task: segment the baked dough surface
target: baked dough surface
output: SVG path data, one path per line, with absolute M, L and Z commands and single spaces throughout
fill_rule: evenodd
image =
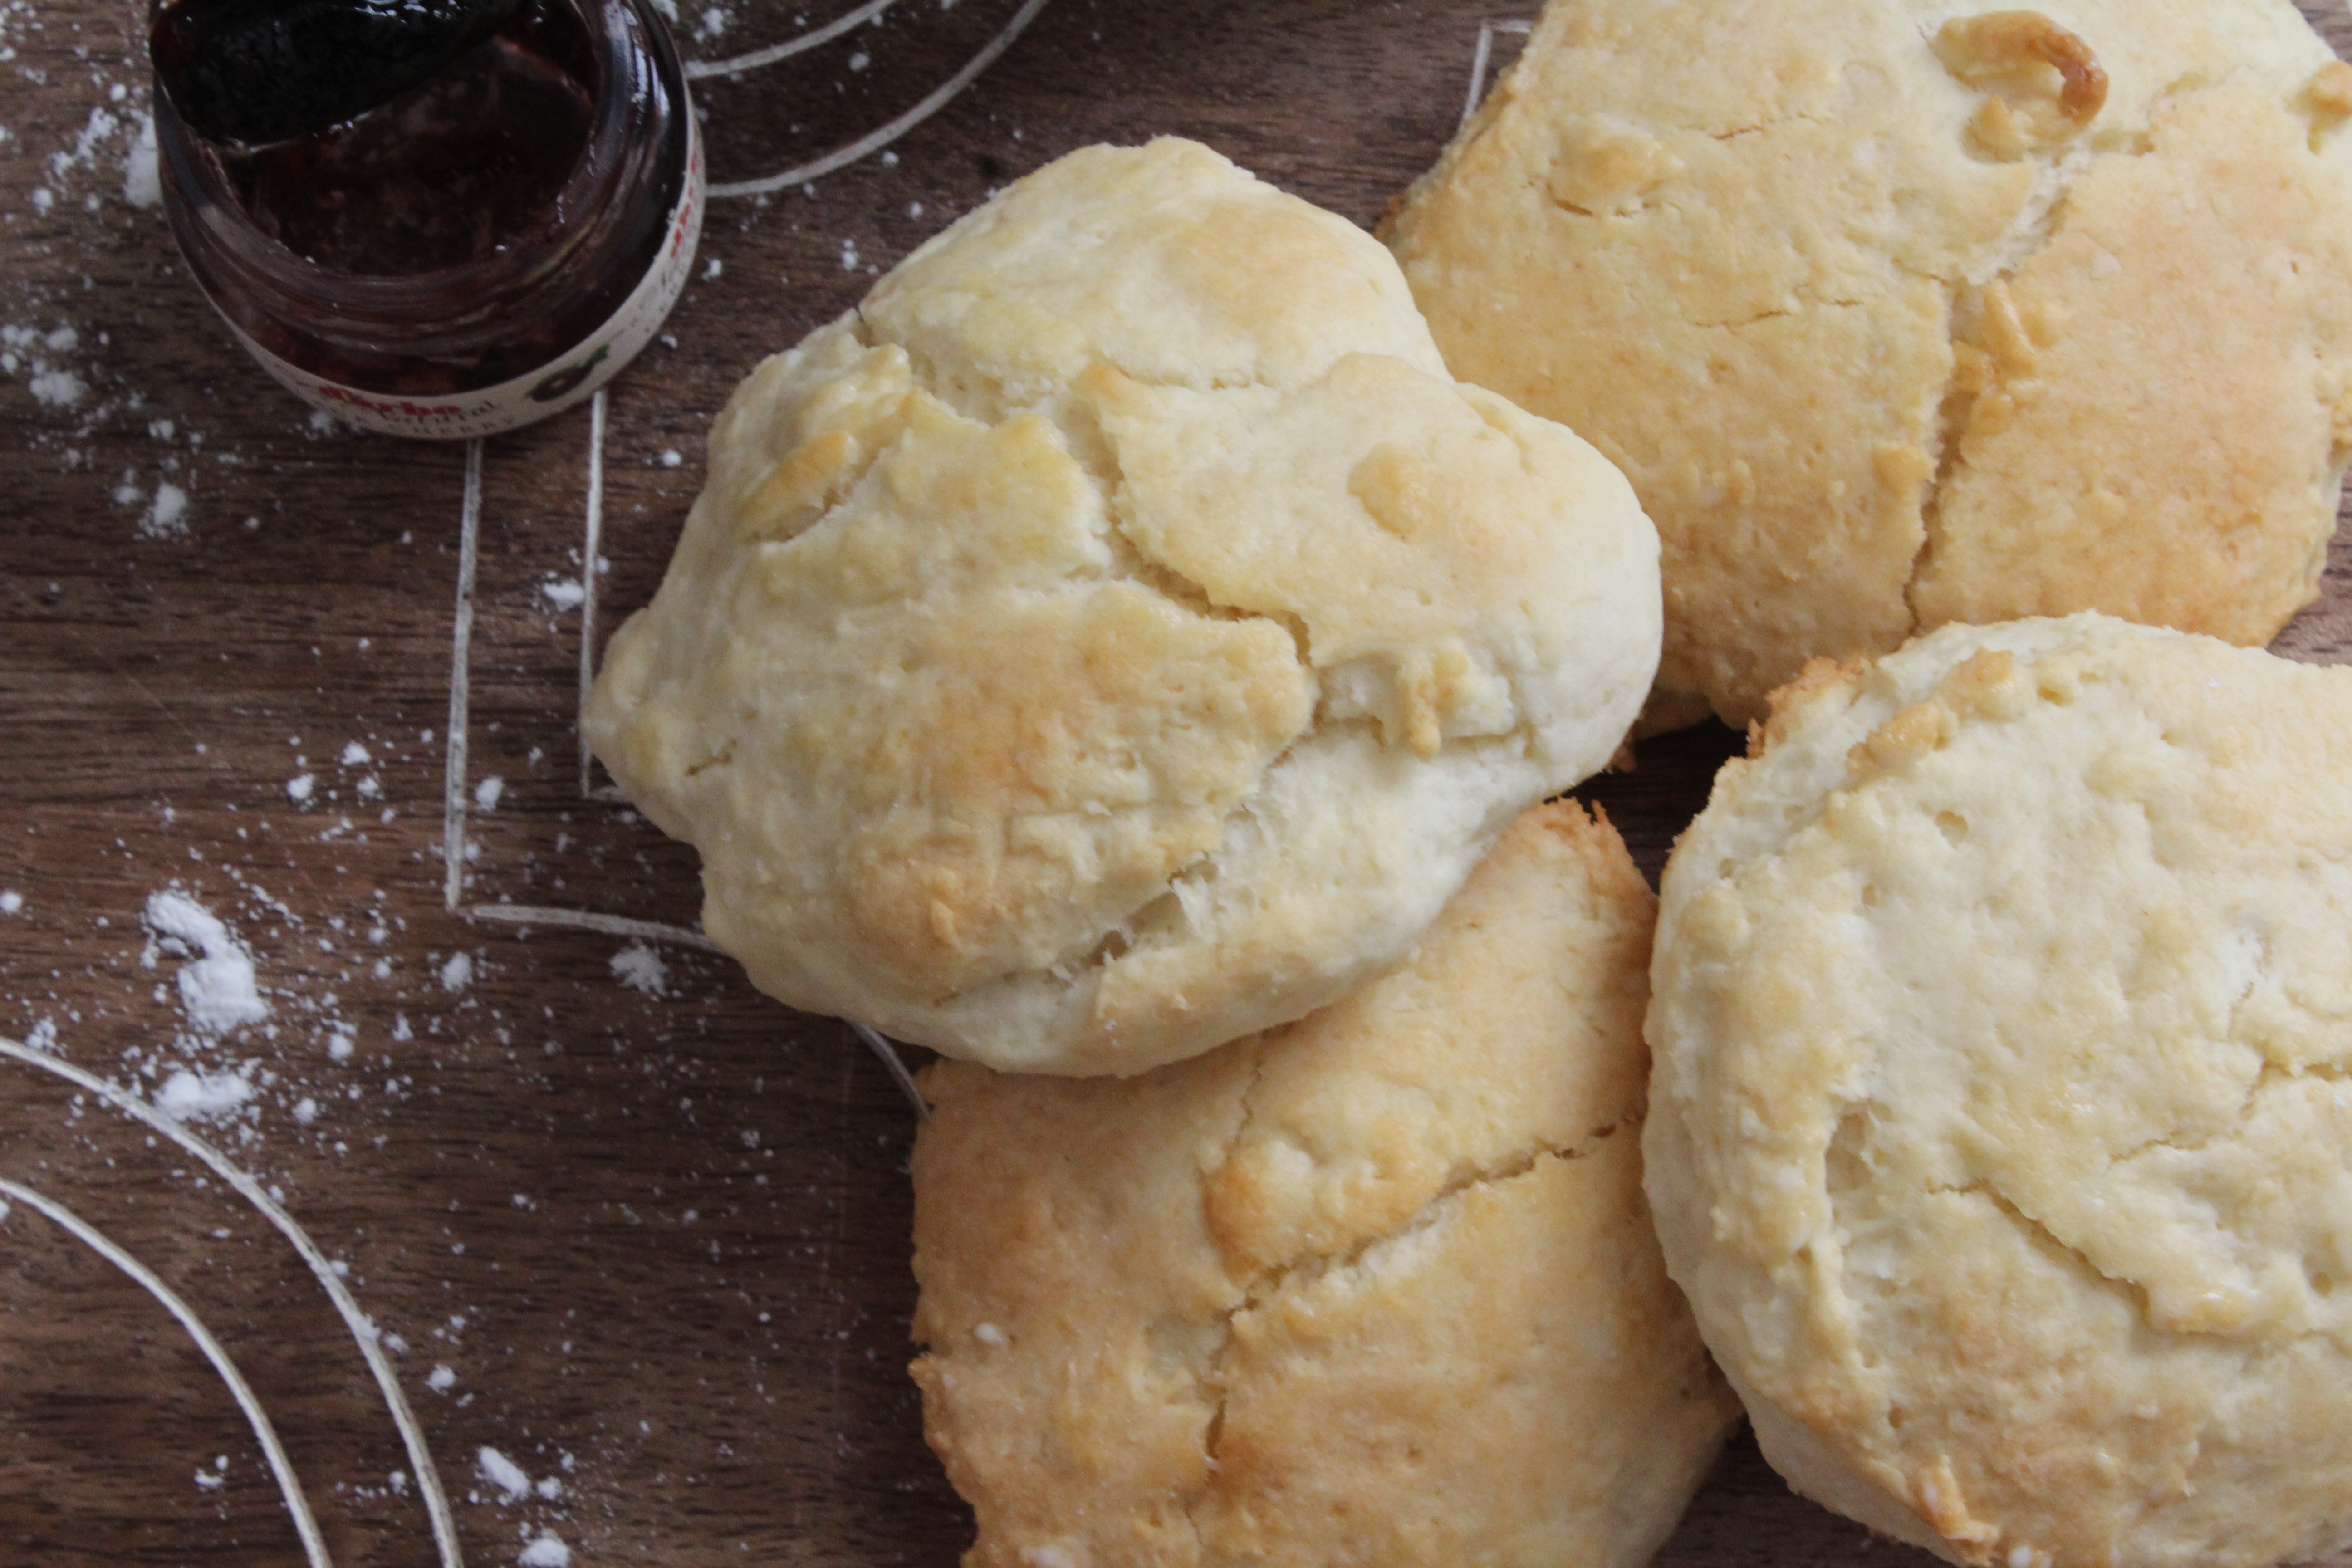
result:
M 1621 475 L 1570 432 L 1449 379 L 1388 253 L 1351 225 L 1254 180 L 1203 147 L 1169 141 L 1076 153 L 1024 180 L 907 258 L 851 313 L 757 369 L 714 427 L 708 478 L 657 597 L 615 636 L 583 718 L 594 751 L 654 822 L 702 852 L 706 929 L 773 996 L 997 1067 L 1058 1072 L 1139 1071 L 1307 1012 L 1401 957 L 1514 812 L 1600 769 L 1619 744 L 1654 672 L 1660 623 L 1655 537 Z
M 1664 538 L 1667 627 L 1654 725 L 1717 714 L 1742 724 L 1810 658 L 1879 654 L 1935 626 L 2095 610 L 2261 645 L 2315 595 L 2352 431 L 2352 78 L 2287 0 L 2056 0 L 2026 12 L 1927 0 L 1552 0 L 1517 65 L 1403 205 L 1389 237 L 1454 372 L 1580 431 L 1624 469 Z
M 1666 869 L 1647 1032 L 1654 1057 L 1646 1177 L 1669 1265 L 1753 1417 L 1766 1455 L 1798 1489 L 1887 1532 L 1971 1564 L 2251 1565 L 2310 1560 L 2352 1543 L 2352 670 L 2305 667 L 2207 639 L 2090 616 L 1937 632 L 1871 666 L 1816 667 L 1781 695 L 1751 761 L 1730 763 Z
M 937 1109 L 915 1149 L 917 1333 L 928 1436 L 980 1523 L 971 1568 L 1454 1567 L 1634 1568 L 1670 1531 L 1737 1412 L 1664 1271 L 1640 1191 L 1638 1133 L 1646 1064 L 1639 1037 L 1653 900 L 1612 830 L 1564 802 L 1532 810 L 1509 828 L 1402 968 L 1306 1020 L 1134 1079 L 1066 1080 L 941 1063 L 925 1079 Z

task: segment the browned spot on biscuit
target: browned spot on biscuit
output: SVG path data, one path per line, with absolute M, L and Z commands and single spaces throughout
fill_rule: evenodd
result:
M 1990 1562 L 1990 1548 L 2000 1538 L 2000 1527 L 1970 1517 L 1965 1497 L 1948 1458 L 1939 1456 L 1935 1464 L 1923 1469 L 1915 1480 L 1916 1510 L 1945 1539 L 1961 1560 L 1976 1565 Z
M 1767 695 L 1768 715 L 1760 728 L 1751 721 L 1748 734 L 1748 757 L 1758 757 L 1787 736 L 1797 723 L 1800 711 L 1810 707 L 1815 697 L 1839 687 L 1858 690 L 1862 663 L 1860 659 L 1838 660 L 1818 657 L 1807 662 L 1796 678 Z
M 1991 93 L 1970 124 L 1971 134 L 1987 153 L 2008 159 L 2067 140 L 2086 127 L 2105 104 L 2108 77 L 2086 41 L 2042 14 L 2021 10 L 1990 13 L 1947 21 L 1931 43 L 1937 58 L 1957 79 Z
M 787 457 L 752 493 L 741 508 L 738 536 L 747 542 L 788 539 L 800 532 L 842 497 L 862 469 L 860 443 L 846 432 L 835 429 L 814 438 Z
M 1981 331 L 1995 365 L 2003 376 L 2021 379 L 2033 375 L 2039 366 L 2035 337 L 2021 314 L 2006 281 L 1995 280 L 1987 286 L 1982 296 Z
M 2323 66 L 2307 85 L 2304 94 L 2305 105 L 2313 119 L 2310 143 L 2315 152 L 2321 140 L 2352 114 L 2352 66 L 2336 59 Z
M 2011 654 L 2004 649 L 1988 648 L 1979 650 L 1952 672 L 1938 688 L 1938 695 L 1958 716 L 1996 720 L 2016 718 L 2032 705 L 2036 693 Z
M 1949 707 L 1937 698 L 1930 698 L 1901 710 L 1848 752 L 1849 774 L 1857 781 L 1874 775 L 1901 770 L 1948 743 L 1955 728 L 1955 716 Z
M 1385 442 L 1375 447 L 1351 469 L 1348 489 L 1381 527 L 1400 539 L 1410 541 L 1437 521 L 1438 500 L 1433 491 L 1431 465 L 1419 454 L 1397 443 Z
M 1639 210 L 1652 193 L 1684 170 L 1684 163 L 1668 146 L 1636 127 L 1599 117 L 1575 116 L 1559 125 L 1552 166 L 1546 182 L 1547 192 L 1557 205 L 1570 211 L 1591 216 L 1628 216 Z

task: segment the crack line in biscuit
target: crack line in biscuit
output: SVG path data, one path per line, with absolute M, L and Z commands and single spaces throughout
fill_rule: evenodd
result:
M 2254 1120 L 2265 1090 L 2278 1084 L 2312 1081 L 2352 1085 L 2352 1068 L 2334 1063 L 2307 1063 L 2295 1068 L 2264 1059 L 2236 1110 L 2231 1125 L 2217 1128 L 2204 1138 L 2182 1142 L 2172 1136 L 2154 1137 L 2109 1158 L 2108 1170 L 2113 1170 L 2162 1150 L 2183 1154 L 2200 1154 L 2240 1133 Z
M 1209 1405 L 1209 1420 L 1202 1423 L 1202 1454 L 1213 1480 L 1180 1503 L 1197 1550 L 1207 1552 L 1197 1510 L 1216 1489 L 1217 1449 L 1225 1436 L 1225 1414 L 1233 1402 L 1233 1389 L 1225 1379 L 1225 1363 L 1234 1345 L 1234 1323 L 1244 1312 L 1261 1310 L 1308 1268 L 1317 1279 L 1337 1268 L 1352 1268 L 1375 1248 L 1433 1225 L 1446 1205 L 1473 1189 L 1520 1179 L 1545 1159 L 1586 1159 L 1602 1141 L 1640 1125 L 1637 1113 L 1585 1134 L 1584 1142 L 1560 1148 L 1545 1142 L 1493 1166 L 1476 1166 L 1445 1184 L 1401 1224 L 1335 1253 L 1307 1253 L 1234 1281 L 1241 1299 L 1217 1315 L 1218 1342 L 1195 1374 L 1196 1394 Z M 1252 1060 L 1249 1082 L 1242 1090 L 1242 1114 L 1218 1163 L 1201 1172 L 1204 1183 L 1234 1159 L 1256 1119 L 1256 1092 L 1265 1079 L 1265 1041 L 1261 1041 Z M 1201 1200 L 1206 1207 L 1206 1184 Z
M 2182 1338 L 2229 1339 L 2208 1331 L 2170 1328 L 2157 1323 L 2150 1291 L 2137 1280 L 2106 1273 L 2078 1247 L 2060 1237 L 2047 1224 L 2027 1212 L 1990 1179 L 1956 1185 L 1931 1185 L 1925 1190 L 1931 1195 L 1977 1196 L 1986 1200 L 2026 1235 L 2028 1241 L 2038 1241 L 2045 1251 L 2053 1252 L 2111 1291 L 2129 1300 L 2142 1326 L 2152 1332 Z
M 1201 1491 L 1181 1500 L 1184 1518 L 1194 1537 L 1197 1552 L 1205 1552 L 1205 1542 L 1194 1510 L 1215 1487 L 1218 1451 L 1229 1401 L 1229 1392 L 1221 1380 L 1221 1366 L 1233 1343 L 1234 1318 L 1252 1303 L 1247 1283 L 1235 1280 L 1236 1300 L 1219 1315 L 1217 1343 L 1195 1372 L 1196 1395 L 1213 1407 L 1202 1433 L 1202 1450 L 1210 1479 Z M 1265 1077 L 1267 1042 L 1262 1037 L 1249 1046 L 1253 1053 L 1250 1076 L 1239 1097 L 1240 1115 L 1217 1165 L 1204 1173 L 1201 1194 L 1204 1223 L 1214 1239 L 1214 1226 L 1208 1223 L 1206 1177 L 1229 1163 L 1247 1134 L 1255 1114 L 1255 1096 Z
M 1704 125 L 1684 124 L 1670 127 L 1689 134 L 1697 134 L 1720 144 L 1771 132 L 1791 124 L 1835 129 L 1840 122 L 1835 117 L 1793 109 L 1787 109 L 1776 113 L 1769 113 L 1753 123 L 1712 130 Z
M 1232 1394 L 1224 1367 L 1235 1343 L 1234 1322 L 1244 1313 L 1260 1310 L 1297 1283 L 1314 1283 L 1336 1270 L 1356 1267 L 1372 1251 L 1434 1226 L 1456 1199 L 1475 1189 L 1507 1184 L 1525 1177 L 1549 1157 L 1570 1162 L 1590 1156 L 1604 1140 L 1638 1128 L 1641 1118 L 1635 1113 L 1591 1131 L 1581 1142 L 1563 1147 L 1541 1140 L 1506 1161 L 1474 1166 L 1452 1178 L 1407 1217 L 1393 1226 L 1334 1252 L 1307 1253 L 1263 1268 L 1237 1284 L 1241 1298 L 1218 1316 L 1219 1340 L 1197 1377 L 1196 1387 L 1213 1408 L 1202 1432 L 1202 1450 L 1213 1480 L 1201 1493 L 1183 1500 L 1184 1515 L 1198 1542 L 1204 1545 L 1195 1510 L 1216 1489 L 1218 1454 Z M 1255 1114 L 1255 1095 L 1265 1073 L 1263 1046 L 1243 1096 L 1243 1115 L 1219 1164 L 1203 1173 L 1204 1180 L 1224 1166 L 1242 1147 Z
M 1937 405 L 1935 467 L 1919 504 L 1920 536 L 1902 590 L 1910 624 L 1905 637 L 1917 633 L 1923 619 L 1916 603 L 1916 590 L 1943 536 L 1941 509 L 1944 493 L 1962 465 L 1961 444 L 1979 394 L 1962 387 L 1958 361 L 1958 316 L 1961 285 L 1943 279 L 1948 342 L 1954 361 Z
M 1001 379 L 985 377 L 993 407 L 977 405 L 961 384 L 946 375 L 920 346 L 880 336 L 863 314 L 862 304 L 856 309 L 853 334 L 865 347 L 895 346 L 908 356 L 912 381 L 959 416 L 993 428 L 1015 417 L 1034 414 L 1054 426 L 1065 451 L 1096 485 L 1106 527 L 1101 536 L 1129 570 L 1130 581 L 1204 618 L 1232 622 L 1263 620 L 1281 627 L 1292 637 L 1300 667 L 1316 671 L 1308 628 L 1297 612 L 1251 609 L 1221 602 L 1173 563 L 1146 549 L 1123 522 L 1118 500 L 1129 489 L 1114 444 L 1097 429 L 1081 429 L 1055 402 L 1014 405 Z M 1286 395 L 1291 390 L 1255 374 L 1245 379 L 1213 378 L 1205 386 L 1138 371 L 1106 354 L 1091 361 L 1146 387 L 1208 394 L 1261 389 Z
M 1360 1239 L 1344 1248 L 1328 1252 L 1310 1252 L 1260 1270 L 1250 1281 L 1251 1300 L 1246 1305 L 1253 1308 L 1300 1283 L 1310 1284 L 1336 1271 L 1355 1268 L 1371 1250 L 1426 1228 L 1439 1218 L 1438 1211 L 1473 1189 L 1508 1183 L 1526 1175 L 1548 1157 L 1571 1161 L 1587 1157 L 1600 1142 L 1631 1123 L 1631 1118 L 1596 1131 L 1581 1142 L 1565 1147 L 1540 1142 L 1507 1161 L 1488 1166 L 1475 1167 L 1446 1183 L 1410 1215 L 1391 1228 Z
M 2013 248 L 1992 273 L 1979 281 L 1937 277 L 1946 289 L 1948 330 L 1956 349 L 1960 343 L 1958 315 L 1964 289 L 1979 300 L 1992 285 L 2010 281 L 2058 238 L 2064 226 L 2064 211 L 2074 187 L 2102 157 L 2143 157 L 2154 153 L 2154 125 L 2163 110 L 2179 99 L 2221 87 L 2244 68 L 2233 63 L 2221 69 L 2189 69 L 2149 94 L 2143 111 L 2146 129 L 2090 132 L 2076 142 L 2053 148 L 2040 160 L 2053 188 L 2044 195 L 2038 190 L 2021 210 L 2019 220 L 1990 249 L 1994 255 Z M 1936 469 L 1921 503 L 1922 538 L 1903 592 L 1914 636 L 1924 623 L 1916 603 L 1917 588 L 1945 537 L 1940 507 L 1946 488 L 1966 463 L 1958 452 L 1979 394 L 1960 390 L 1958 355 L 1939 406 L 1940 434 Z M 2021 237 L 2029 242 L 2015 249 Z
M 1979 281 L 1931 274 L 1945 291 L 1946 327 L 1951 366 L 1937 405 L 1935 467 L 1919 504 L 1921 533 L 1903 589 L 1904 606 L 1911 621 L 1905 637 L 1918 634 L 1924 620 L 1917 604 L 1918 588 L 1946 538 L 1941 509 L 1946 490 L 1967 463 L 1961 449 L 1984 388 L 1969 389 L 1962 386 L 1962 349 L 1978 352 L 1963 336 L 1962 305 L 1979 305 L 1992 288 L 2004 285 L 2052 246 L 2063 230 L 2066 206 L 2074 186 L 2098 154 L 2063 147 L 2042 160 L 2042 179 L 2051 183 L 2046 197 L 2038 185 L 2021 206 L 2017 219 L 1987 251 L 2002 258 L 1993 271 Z

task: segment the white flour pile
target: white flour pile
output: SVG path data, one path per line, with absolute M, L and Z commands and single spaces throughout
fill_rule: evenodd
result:
M 570 1548 L 551 1533 L 543 1533 L 525 1547 L 517 1560 L 519 1568 L 569 1568 L 571 1562 Z
M 659 997 L 667 994 L 669 976 L 667 965 L 650 947 L 639 942 L 614 952 L 610 961 L 611 972 L 621 984 L 651 996 Z
M 269 1008 L 259 994 L 252 955 L 207 909 L 182 892 L 169 889 L 150 895 L 142 918 L 152 937 L 142 963 L 153 967 L 158 952 L 194 959 L 181 967 L 176 979 L 181 1005 L 193 1031 L 214 1037 L 267 1018 Z
M 173 1072 L 155 1091 L 152 1100 L 156 1110 L 176 1121 L 210 1121 L 232 1116 L 252 1100 L 256 1090 L 252 1082 L 239 1072 L 203 1073 L 184 1068 Z

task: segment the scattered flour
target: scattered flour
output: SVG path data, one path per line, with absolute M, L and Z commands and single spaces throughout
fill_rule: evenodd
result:
M 446 1364 L 436 1364 L 425 1380 L 427 1388 L 436 1392 L 445 1392 L 455 1384 L 457 1380 L 454 1371 Z
M 60 151 L 51 156 L 51 172 L 61 179 L 78 167 L 92 160 L 100 145 L 121 129 L 121 122 L 117 116 L 102 105 L 93 109 L 71 152 Z
M 24 908 L 25 900 L 21 893 L 13 890 L 0 891 L 0 914 L 13 915 L 20 912 Z
M 39 402 L 54 406 L 70 406 L 79 403 L 87 393 L 87 384 L 71 370 L 60 368 L 44 368 L 37 371 L 27 383 L 27 388 Z
M 188 497 L 184 489 L 179 486 L 166 482 L 158 485 L 149 510 L 137 526 L 140 536 L 151 539 L 184 538 L 189 531 L 187 519 Z
M 79 404 L 89 392 L 89 383 L 73 369 L 53 362 L 50 355 L 72 353 L 79 346 L 79 332 L 68 323 L 46 331 L 33 326 L 0 325 L 0 371 L 14 375 L 21 370 L 27 373 L 26 387 L 39 403 L 55 407 L 68 407 Z
M 234 1114 L 254 1097 L 254 1085 L 238 1072 L 202 1074 L 185 1068 L 173 1072 L 152 1096 L 156 1110 L 175 1121 L 211 1120 Z
M 571 1562 L 571 1549 L 552 1533 L 542 1533 L 540 1537 L 529 1543 L 516 1560 L 520 1568 L 569 1568 Z
M 478 811 L 488 812 L 495 810 L 505 790 L 505 782 L 501 777 L 490 776 L 480 780 L 474 791 L 474 803 Z
M 299 804 L 309 802 L 312 797 L 315 787 L 315 775 L 305 772 L 289 780 L 285 786 L 286 792 L 290 800 Z
M 609 961 L 612 973 L 622 984 L 655 997 L 666 996 L 668 978 L 667 966 L 658 954 L 644 943 L 635 943 L 615 952 Z
M 159 160 L 153 115 L 142 114 L 130 151 L 124 160 L 122 198 L 132 206 L 145 208 L 156 206 L 161 203 Z
M 562 612 L 578 608 L 584 600 L 585 592 L 582 583 L 576 580 L 562 579 L 547 581 L 541 585 L 541 590 L 555 610 Z
M 340 758 L 341 765 L 347 767 L 364 766 L 372 761 L 371 754 L 360 742 L 353 741 L 347 743 Z
M 526 1472 L 517 1464 L 494 1447 L 484 1446 L 478 1449 L 478 1461 L 481 1474 L 503 1491 L 509 1501 L 531 1490 L 531 1482 Z
M 202 1035 L 218 1036 L 265 1018 L 269 1011 L 258 992 L 252 955 L 207 909 L 182 892 L 166 890 L 152 894 L 142 917 L 152 935 L 142 963 L 152 967 L 158 951 L 194 956 L 194 961 L 183 965 L 176 979 L 182 1005 L 191 1026 Z
M 474 965 L 470 955 L 461 952 L 454 955 L 442 965 L 439 973 L 441 984 L 446 990 L 454 992 L 464 989 L 474 979 Z

